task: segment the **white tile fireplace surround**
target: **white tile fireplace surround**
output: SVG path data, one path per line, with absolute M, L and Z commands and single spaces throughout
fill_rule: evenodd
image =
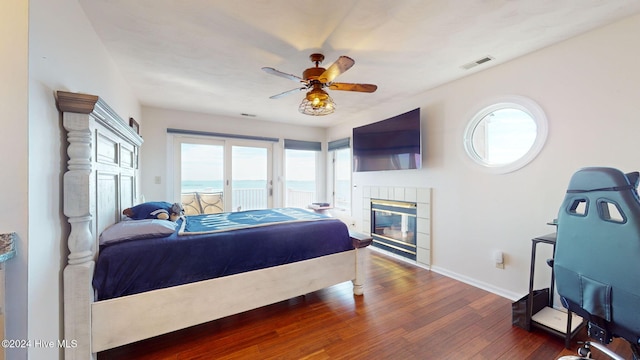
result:
M 363 196 L 362 200 L 363 212 L 362 227 L 361 231 L 367 233 L 371 232 L 371 199 L 411 202 L 417 203 L 417 227 L 416 245 L 417 250 L 416 257 L 416 264 L 430 269 L 431 229 L 431 220 L 430 216 L 431 202 L 431 188 L 401 187 L 367 186 L 363 186 Z

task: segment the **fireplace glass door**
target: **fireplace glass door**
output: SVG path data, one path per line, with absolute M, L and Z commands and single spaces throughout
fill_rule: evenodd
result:
M 371 212 L 372 235 L 375 246 L 402 256 L 415 260 L 416 256 L 416 203 L 390 201 L 386 200 L 372 200 L 371 205 Z

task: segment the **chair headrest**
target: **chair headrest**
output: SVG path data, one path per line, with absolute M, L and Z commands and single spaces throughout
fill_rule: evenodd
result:
M 615 191 L 635 189 L 639 181 L 640 173 L 636 172 L 625 174 L 618 169 L 606 167 L 588 167 L 579 170 L 572 176 L 567 191 L 568 193 L 601 191 Z

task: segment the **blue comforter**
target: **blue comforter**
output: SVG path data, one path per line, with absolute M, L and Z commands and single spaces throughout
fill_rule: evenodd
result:
M 226 231 L 265 226 L 271 226 L 275 224 L 290 223 L 305 221 L 322 220 L 332 219 L 324 215 L 296 208 L 278 208 L 274 209 L 265 209 L 236 212 L 229 212 L 213 214 L 193 216 L 188 217 L 180 225 L 179 235 L 212 233 Z
M 178 235 L 178 231 L 168 237 L 125 241 L 101 247 L 92 284 L 97 292 L 97 299 L 102 300 L 224 276 L 290 263 L 353 249 L 346 225 L 337 219 L 326 218 L 321 220 L 295 221 L 207 234 L 189 235 Z

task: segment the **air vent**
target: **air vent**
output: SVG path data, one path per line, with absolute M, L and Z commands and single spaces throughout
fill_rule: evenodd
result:
M 460 67 L 466 70 L 468 70 L 476 66 L 483 64 L 492 60 L 494 60 L 494 58 L 490 56 L 486 56 L 486 57 L 479 59 L 470 63 L 468 63 Z

